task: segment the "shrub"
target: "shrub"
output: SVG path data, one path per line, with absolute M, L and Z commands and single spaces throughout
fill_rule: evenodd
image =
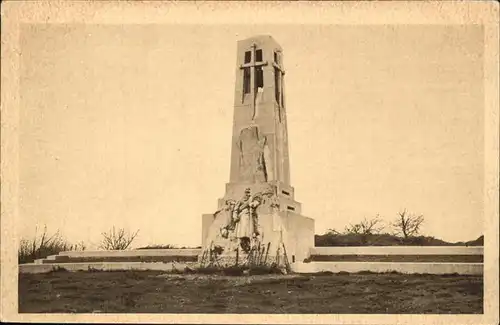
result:
M 131 234 L 126 232 L 125 229 L 121 228 L 116 231 L 114 226 L 109 232 L 102 232 L 103 239 L 100 245 L 100 248 L 106 250 L 124 250 L 128 249 L 138 234 L 139 230 Z

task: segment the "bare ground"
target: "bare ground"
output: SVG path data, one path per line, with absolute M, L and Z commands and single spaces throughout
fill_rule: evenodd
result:
M 483 314 L 483 276 L 437 275 L 370 274 L 284 275 L 273 275 L 238 277 L 203 275 L 167 275 L 155 271 L 69 272 L 60 271 L 43 274 L 19 274 L 19 313 L 87 313 L 91 312 L 116 313 L 326 313 L 455 314 Z

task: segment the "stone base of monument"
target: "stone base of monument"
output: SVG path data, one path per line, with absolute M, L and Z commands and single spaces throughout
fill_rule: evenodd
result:
M 416 247 L 392 246 L 390 247 L 310 247 L 310 262 L 305 263 L 301 261 L 290 262 L 290 270 L 295 273 L 342 272 L 356 273 L 365 271 L 381 273 L 388 272 L 396 272 L 410 274 L 422 273 L 435 274 L 463 274 L 482 275 L 484 270 L 483 257 L 483 247 Z M 170 272 L 177 271 L 183 272 L 186 267 L 193 270 L 202 266 L 199 260 L 201 255 L 201 249 L 160 249 L 156 250 L 100 251 L 78 251 L 64 252 L 38 260 L 33 263 L 19 265 L 19 273 L 44 273 L 56 270 L 77 271 L 110 271 L 128 270 L 141 271 L 150 270 Z M 284 254 L 280 254 L 281 262 L 276 263 L 277 256 L 272 254 L 264 255 L 256 255 L 256 259 L 249 262 L 245 260 L 245 255 L 228 254 L 219 256 L 218 262 L 220 267 L 249 265 L 253 266 L 279 264 L 284 264 Z M 401 256 L 416 256 L 421 257 L 408 262 Z M 447 262 L 443 262 L 443 256 L 447 257 Z M 327 256 L 329 261 L 325 261 Z
M 237 264 L 270 265 L 275 264 L 280 266 L 306 260 L 309 256 L 310 248 L 314 246 L 314 220 L 290 211 L 281 211 L 271 214 L 259 214 L 258 221 L 258 236 L 250 238 L 249 250 L 243 243 L 241 238 L 223 238 L 221 231 L 226 221 L 212 214 L 205 214 L 202 218 L 202 252 L 198 260 L 203 264 L 218 264 L 222 266 L 229 266 Z

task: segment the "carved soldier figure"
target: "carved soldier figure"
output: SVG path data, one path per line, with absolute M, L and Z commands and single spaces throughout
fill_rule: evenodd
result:
M 259 235 L 258 228 L 258 217 L 256 211 L 257 207 L 261 204 L 261 198 L 258 196 L 250 197 L 250 188 L 246 188 L 243 198 L 237 202 L 233 211 L 233 219 L 236 223 L 235 233 L 237 238 L 240 240 L 240 245 L 244 251 L 248 251 L 250 248 L 250 239 Z

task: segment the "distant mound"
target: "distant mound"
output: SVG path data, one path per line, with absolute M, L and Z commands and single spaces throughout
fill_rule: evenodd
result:
M 472 246 L 483 246 L 484 244 L 484 235 L 481 235 L 481 236 L 474 240 L 465 242 L 459 242 L 455 243 L 455 245 Z
M 482 246 L 484 241 L 484 236 L 481 236 L 475 240 L 466 242 L 451 243 L 440 239 L 428 236 L 419 236 L 404 238 L 389 234 L 373 234 L 369 235 L 351 234 L 344 234 L 329 233 L 321 235 L 315 235 L 315 247 L 346 246 Z

